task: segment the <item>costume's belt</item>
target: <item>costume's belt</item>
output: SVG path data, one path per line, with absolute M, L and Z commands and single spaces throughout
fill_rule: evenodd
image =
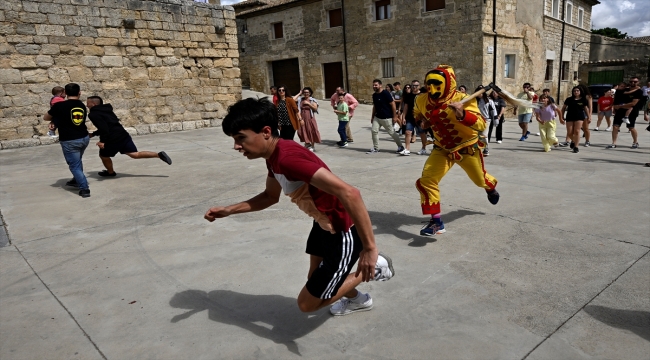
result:
M 479 136 L 479 140 L 475 143 L 459 149 L 455 151 L 451 152 L 434 144 L 434 150 L 437 149 L 442 150 L 448 152 L 448 157 L 452 160 L 457 161 L 461 161 L 464 155 L 473 156 L 476 152 L 480 152 L 481 147 L 486 146 L 482 142 L 483 138 Z

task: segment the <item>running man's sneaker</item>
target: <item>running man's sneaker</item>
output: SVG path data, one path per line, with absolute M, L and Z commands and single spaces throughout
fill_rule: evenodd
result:
M 631 149 L 637 149 L 639 148 L 639 144 L 637 143 L 633 143 Z
M 599 129 L 600 128 L 596 127 L 592 130 L 597 131 L 599 131 Z
M 427 155 L 429 154 L 426 149 L 420 149 L 417 153 L 417 155 Z
M 609 144 L 611 145 L 607 145 L 606 148 L 607 149 L 613 149 L 617 147 L 615 144 Z
M 524 141 L 528 138 L 526 136 L 522 136 L 519 140 L 520 141 Z
M 540 133 L 538 132 L 534 134 L 537 136 L 540 136 Z
M 74 178 L 72 179 L 67 182 L 66 181 L 66 186 L 76 187 L 80 187 L 79 186 L 75 179 Z
M 406 149 L 403 150 L 403 151 L 398 154 L 405 156 L 409 156 L 410 155 L 410 151 Z
M 342 148 L 348 147 L 348 142 L 343 142 L 339 144 L 339 147 Z
M 502 142 L 502 140 L 497 140 L 496 142 L 497 144 L 501 144 Z
M 569 143 L 567 142 L 564 142 L 557 144 L 561 147 L 565 147 L 569 146 Z
M 352 143 L 355 141 L 352 139 L 348 138 L 348 143 Z
M 587 147 L 591 146 L 590 145 L 590 142 L 588 141 L 586 141 L 584 146 Z
M 578 153 L 579 152 L 579 148 L 578 147 L 574 147 L 573 149 L 573 153 Z
M 395 274 L 395 272 L 392 263 L 392 259 L 381 252 L 379 252 L 378 258 L 375 266 L 375 270 L 374 281 L 386 281 L 392 278 Z
M 399 146 L 396 151 L 396 153 L 400 154 L 401 152 L 405 150 L 406 149 L 402 146 Z
M 610 127 L 608 127 L 604 130 L 607 131 L 611 131 L 612 129 L 611 125 Z
M 163 161 L 170 165 L 172 164 L 172 161 L 170 157 L 163 151 L 158 153 L 158 157 Z
M 496 205 L 498 202 L 500 198 L 500 194 L 498 193 L 496 189 L 495 189 L 488 191 L 487 189 L 486 191 L 488 199 L 491 204 Z
M 368 154 L 374 154 L 380 152 L 380 150 L 375 148 L 371 148 L 368 152 L 365 153 Z
M 79 196 L 83 197 L 81 198 L 86 198 L 90 197 L 90 190 L 88 189 L 82 189 L 80 190 L 79 191 Z
M 443 221 L 439 218 L 431 218 L 428 222 L 428 224 L 423 227 L 420 232 L 420 235 L 427 236 L 442 234 L 446 232 Z
M 626 124 L 630 124 L 629 118 L 628 117 L 624 117 L 622 118 L 623 122 L 625 122 Z
M 346 298 L 342 298 L 338 301 L 333 304 L 330 309 L 330 313 L 335 316 L 342 316 L 350 314 L 354 312 L 358 312 L 371 310 L 373 306 L 372 299 L 369 294 L 363 294 L 359 293 L 359 296 L 363 296 L 367 297 L 367 301 L 360 303 L 355 303 L 350 299 Z

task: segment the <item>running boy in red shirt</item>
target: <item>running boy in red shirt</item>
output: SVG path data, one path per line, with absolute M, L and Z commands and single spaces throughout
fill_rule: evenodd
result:
M 312 229 L 307 240 L 306 251 L 310 256 L 310 265 L 307 282 L 300 292 L 297 300 L 299 309 L 304 312 L 312 312 L 332 304 L 330 311 L 333 315 L 346 315 L 353 312 L 370 310 L 373 305 L 371 296 L 355 290 L 362 281 L 386 281 L 394 275 L 391 259 L 378 252 L 369 216 L 358 189 L 349 185 L 332 173 L 324 162 L 316 155 L 296 142 L 279 139 L 277 131 L 277 113 L 273 104 L 264 98 L 258 100 L 249 98 L 238 102 L 229 108 L 229 112 L 222 122 L 223 132 L 234 138 L 234 149 L 249 159 L 265 158 L 268 171 L 265 191 L 250 199 L 233 205 L 211 207 L 203 217 L 210 222 L 235 214 L 263 210 L 278 202 L 283 191 L 301 210 L 314 219 Z M 350 273 L 353 266 L 358 261 L 356 273 Z

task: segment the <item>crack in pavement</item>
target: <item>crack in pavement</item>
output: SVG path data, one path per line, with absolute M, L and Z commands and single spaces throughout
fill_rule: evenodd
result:
M 608 284 L 581 307 L 574 313 L 558 326 L 554 331 L 549 334 L 523 357 L 522 360 L 527 359 L 529 355 L 533 352 L 547 340 L 558 331 L 569 321 L 573 318 L 588 305 L 596 298 L 614 283 L 639 261 L 650 253 L 650 250 L 648 250 L 636 260 L 620 274 Z

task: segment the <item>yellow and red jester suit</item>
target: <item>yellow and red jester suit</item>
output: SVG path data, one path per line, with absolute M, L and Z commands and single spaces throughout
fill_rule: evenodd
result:
M 456 91 L 456 79 L 452 67 L 445 65 L 440 65 L 435 69 L 428 72 L 425 79 L 427 92 L 416 96 L 414 107 L 414 116 L 416 120 L 423 120 L 421 127 L 426 128 L 431 127 L 434 134 L 434 147 L 424 166 L 421 177 L 416 182 L 416 187 L 420 193 L 422 214 L 440 214 L 440 201 L 439 184 L 441 180 L 454 164 L 460 165 L 474 183 L 488 191 L 488 198 L 494 205 L 498 199 L 498 193 L 494 190 L 498 181 L 485 171 L 482 150 L 485 145 L 483 138 L 479 138 L 479 134 L 485 129 L 486 123 L 473 99 L 464 105 L 465 116 L 461 119 L 457 119 L 455 109 L 448 104 L 459 102 L 468 95 Z M 495 195 L 496 199 L 490 197 L 490 191 Z

